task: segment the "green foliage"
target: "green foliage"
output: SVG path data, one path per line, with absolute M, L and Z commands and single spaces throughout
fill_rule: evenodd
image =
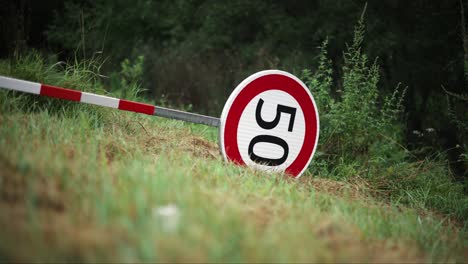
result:
M 144 56 L 138 56 L 136 60 L 133 64 L 132 64 L 129 59 L 125 59 L 121 64 L 121 71 L 122 79 L 124 84 L 127 85 L 140 82 L 142 77 L 143 71 Z
M 327 76 L 334 80 L 331 96 L 339 102 L 345 101 L 337 110 L 347 113 L 356 110 L 360 112 L 342 120 L 332 118 L 328 121 L 343 121 L 343 124 L 335 124 L 337 137 L 354 138 L 342 147 L 358 150 L 365 137 L 375 139 L 375 127 L 383 125 L 371 121 L 384 113 L 370 111 L 376 104 L 379 111 L 390 109 L 383 122 L 390 121 L 399 114 L 390 112 L 401 107 L 385 107 L 384 95 L 390 94 L 399 81 L 411 88 L 405 99 L 406 128 L 405 141 L 410 148 L 425 148 L 430 151 L 451 149 L 457 145 L 466 145 L 463 140 L 465 131 L 440 112 L 446 112 L 447 102 L 438 98 L 445 95 L 440 88 L 441 83 L 457 94 L 465 93 L 466 82 L 462 73 L 466 65 L 466 35 L 463 5 L 457 1 L 413 1 L 403 4 L 390 0 L 371 2 L 366 6 L 368 16 L 365 23 L 370 33 L 364 49 L 361 45 L 365 37 L 359 32 L 364 26 L 364 22 L 353 32 L 351 22 L 357 17 L 365 1 L 334 1 L 312 0 L 276 1 L 268 0 L 160 0 L 32 1 L 21 0 L 22 5 L 12 1 L 3 3 L 1 11 L 0 58 L 13 57 L 15 47 L 20 54 L 29 45 L 38 49 L 56 52 L 61 60 L 88 59 L 98 54 L 107 58 L 101 72 L 111 77 L 112 89 L 119 90 L 128 85 L 120 85 L 121 62 L 127 59 L 136 60 L 139 55 L 145 56 L 141 86 L 150 92 L 144 93 L 171 107 L 192 109 L 196 112 L 218 116 L 229 94 L 239 82 L 256 71 L 272 68 L 285 70 L 297 75 L 302 69 L 314 64 L 318 52 L 315 48 L 326 36 L 330 37 L 327 57 L 334 61 Z M 464 122 L 465 106 L 452 100 L 450 108 Z M 426 138 L 413 135 L 411 131 L 422 131 L 431 127 L 437 132 Z M 354 35 L 355 39 L 343 56 L 342 47 Z M 364 85 L 358 93 L 362 100 L 355 101 L 354 87 Z M 378 57 L 381 68 L 377 69 L 373 59 L 367 60 L 365 53 L 370 58 Z M 451 164 L 455 164 L 460 155 L 450 153 Z M 363 130 L 361 118 L 370 119 L 363 123 L 374 126 Z M 397 90 L 395 104 L 402 96 L 402 90 Z M 379 81 L 378 97 L 372 83 Z M 384 130 L 401 133 L 398 128 Z M 462 50 L 460 35 L 465 41 Z M 355 132 L 346 131 L 355 125 Z M 369 146 L 362 146 L 361 153 Z M 432 152 L 426 151 L 420 158 Z M 324 87 L 329 84 L 322 81 Z M 379 71 L 378 75 L 371 71 Z
M 367 185 L 304 176 L 300 181 L 290 179 L 281 174 L 269 174 L 223 162 L 216 150 L 215 128 L 190 125 L 181 122 L 125 112 L 111 113 L 89 105 L 71 104 L 59 109 L 39 106 L 34 113 L 23 108 L 19 94 L 0 90 L 0 217 L 0 258 L 18 262 L 44 261 L 53 262 L 71 259 L 83 262 L 228 262 L 344 262 L 352 259 L 358 261 L 404 262 L 433 261 L 448 262 L 463 261 L 467 231 L 448 219 L 441 219 L 427 210 L 417 211 L 404 205 L 419 202 L 423 208 L 433 203 L 451 204 L 449 215 L 465 209 L 454 197 L 460 194 L 440 177 L 441 167 L 428 162 L 434 169 L 422 166 L 426 181 L 411 174 L 409 167 L 389 167 L 384 180 L 401 176 L 393 174 L 401 169 L 407 172 L 405 182 L 398 185 L 396 181 L 381 182 L 375 178 L 390 194 L 402 198 L 401 203 L 389 204 L 372 194 Z M 82 64 L 70 65 L 68 70 L 50 70 L 52 65 L 40 56 L 33 57 L 41 62 L 25 65 L 23 59 L 12 63 L 0 61 L 0 74 L 15 72 L 15 76 L 21 76 L 20 68 L 42 80 L 51 81 L 61 76 L 64 81 L 82 80 L 84 85 L 102 86 L 100 78 L 89 79 L 92 74 Z M 362 163 L 341 159 L 334 174 L 341 178 L 363 174 Z M 138 62 L 123 61 L 121 75 L 129 79 L 117 81 L 129 85 L 138 80 Z M 174 206 L 180 215 L 173 228 L 167 228 L 167 219 L 160 217 L 158 209 L 168 205 Z M 414 184 L 427 185 L 435 191 L 417 193 L 406 187 Z M 42 98 L 53 106 L 59 105 L 59 100 Z M 412 194 L 404 196 L 400 192 Z
M 312 91 L 314 95 L 315 100 L 320 109 L 319 110 L 320 114 L 324 114 L 329 113 L 332 108 L 335 104 L 335 100 L 333 98 L 330 94 L 333 86 L 333 78 L 332 61 L 328 57 L 327 47 L 329 42 L 329 38 L 326 38 L 320 47 L 320 51 L 318 57 L 318 65 L 317 69 L 313 75 L 310 69 L 304 69 L 302 73 L 301 77 L 306 83 L 309 87 L 313 87 Z
M 395 124 L 402 109 L 402 103 L 404 92 L 400 92 L 398 86 L 390 97 L 384 98 L 379 97 L 378 84 L 380 78 L 379 67 L 376 60 L 370 65 L 367 56 L 362 52 L 361 48 L 365 32 L 362 18 L 356 27 L 353 42 L 344 53 L 344 63 L 342 69 L 342 78 L 339 82 L 343 89 L 333 91 L 333 72 L 331 67 L 332 63 L 327 56 L 328 39 L 323 41 L 318 58 L 318 66 L 316 71 L 313 75 L 310 70 L 303 71 L 302 78 L 311 90 L 318 104 L 322 126 L 321 135 L 322 149 L 329 156 L 357 159 L 361 156 L 368 158 L 370 148 L 375 144 L 382 141 L 385 136 L 393 138 L 400 136 L 402 129 Z M 383 102 L 383 107 L 379 106 L 379 100 Z
M 461 94 L 455 93 L 448 91 L 442 86 L 442 87 L 446 94 L 447 106 L 448 106 L 447 113 L 450 120 L 456 127 L 460 132 L 457 134 L 459 142 L 461 142 L 462 146 L 458 145 L 457 148 L 461 148 L 462 150 L 459 156 L 460 160 L 459 161 L 464 163 L 466 169 L 464 173 L 468 175 L 468 116 L 465 111 L 468 106 L 468 94 Z
M 139 56 L 134 63 L 126 59 L 121 64 L 122 70 L 118 73 L 111 73 L 110 78 L 100 74 L 103 61 L 98 55 L 89 59 L 74 60 L 69 62 L 57 61 L 55 56 L 46 57 L 37 51 L 31 51 L 21 55 L 19 55 L 9 60 L 0 60 L 0 75 L 9 76 L 26 80 L 37 82 L 88 92 L 132 100 L 144 100 L 138 95 L 142 92 L 141 85 L 141 79 L 144 60 L 144 56 Z M 14 95 L 11 99 L 4 101 L 12 103 L 6 103 L 2 105 L 4 111 L 12 111 L 15 107 L 29 112 L 48 111 L 52 113 L 60 113 L 69 114 L 78 111 L 82 111 L 88 113 L 92 113 L 98 123 L 103 122 L 112 110 L 89 106 L 68 101 L 56 99 L 51 99 L 15 92 L 8 92 Z M 104 83 L 109 78 L 110 88 L 106 89 Z M 67 108 L 75 109 L 69 112 Z
M 26 55 L 16 55 L 10 62 L 4 61 L 7 67 L 1 67 L 5 72 L 2 74 L 11 75 L 23 79 L 33 81 L 43 81 L 48 72 L 47 67 L 43 58 L 38 52 L 33 51 Z
M 323 32 L 330 32 L 332 28 L 314 25 L 317 18 L 305 15 L 309 12 L 319 10 L 325 14 L 330 11 L 325 3 L 322 9 L 305 1 L 298 3 L 267 1 L 236 0 L 221 3 L 216 0 L 165 0 L 153 1 L 137 0 L 132 2 L 103 0 L 88 2 L 69 0 L 64 2 L 64 11 L 56 14 L 46 33 L 49 43 L 60 46 L 66 54 L 90 55 L 98 52 L 104 54 L 108 59 L 106 64 L 109 71 L 118 72 L 120 62 L 127 58 L 132 59 L 142 54 L 146 57 L 142 86 L 151 90 L 153 96 L 164 100 L 168 104 L 178 107 L 191 104 L 195 111 L 218 116 L 230 91 L 247 76 L 257 71 L 272 68 L 279 68 L 294 72 L 305 67 L 310 62 L 308 58 L 315 52 L 307 49 L 322 38 Z M 342 16 L 348 16 L 351 12 L 339 12 Z M 339 30 L 340 34 L 349 34 L 344 30 Z M 321 27 L 320 31 L 310 30 Z
M 422 160 L 415 159 L 415 155 L 404 147 L 402 143 L 404 129 L 401 119 L 406 88 L 402 89 L 400 83 L 391 94 L 383 97 L 378 87 L 380 75 L 377 59 L 370 63 L 366 54 L 362 50 L 365 32 L 363 15 L 355 28 L 353 41 L 343 54 L 344 62 L 341 71 L 342 79 L 333 81 L 332 61 L 327 56 L 328 38 L 323 42 L 320 48 L 317 70 L 313 73 L 307 69 L 303 71 L 301 76 L 313 94 L 319 109 L 321 127 L 318 152 L 310 169 L 319 176 L 345 180 L 353 182 L 362 179 L 369 183 L 375 194 L 390 202 L 397 204 L 404 204 L 420 210 L 433 209 L 459 219 L 468 219 L 468 197 L 464 194 L 463 185 L 454 182 L 444 154 Z M 341 88 L 334 90 L 334 85 Z
M 116 73 L 112 73 L 110 76 L 110 83 L 112 88 L 112 92 L 116 97 L 130 100 L 134 100 L 141 99 L 139 93 L 143 92 L 141 85 L 143 72 L 144 56 L 139 55 L 133 63 L 128 59 L 124 59 L 121 63 L 121 68 L 120 72 Z

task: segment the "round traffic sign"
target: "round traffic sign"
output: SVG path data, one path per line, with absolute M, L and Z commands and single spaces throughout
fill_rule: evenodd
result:
M 253 74 L 239 84 L 232 93 L 225 104 L 220 121 L 220 145 L 222 154 L 225 159 L 241 165 L 245 165 L 268 171 L 281 171 L 295 178 L 300 177 L 310 163 L 316 149 L 319 135 L 319 124 L 318 111 L 314 99 L 304 83 L 292 74 L 277 70 L 267 70 Z

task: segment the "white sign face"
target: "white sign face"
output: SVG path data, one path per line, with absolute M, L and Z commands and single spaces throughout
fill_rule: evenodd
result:
M 240 119 L 237 137 L 239 150 L 240 154 L 246 165 L 265 170 L 280 171 L 284 171 L 297 157 L 300 151 L 305 135 L 305 122 L 303 113 L 297 101 L 290 95 L 284 91 L 276 90 L 267 90 L 254 97 L 248 104 L 242 114 Z M 266 122 L 275 122 L 277 119 L 277 125 L 271 129 L 265 129 L 257 122 L 251 122 L 256 119 L 257 108 L 261 118 Z M 261 140 L 257 141 L 254 139 L 259 135 L 265 135 L 270 136 L 274 141 L 274 138 L 284 140 L 285 144 L 281 144 Z M 280 163 L 283 157 L 284 161 L 276 166 L 265 165 L 274 162 Z M 289 112 L 281 111 L 282 107 L 288 107 Z M 277 101 L 281 101 L 281 105 L 276 104 Z M 291 123 L 292 130 L 288 130 Z M 263 157 L 264 161 L 260 158 L 254 156 Z
M 299 79 L 288 73 L 276 70 L 258 72 L 244 80 L 234 91 L 229 98 L 223 110 L 220 129 L 220 143 L 222 152 L 225 159 L 236 163 L 253 167 L 263 170 L 285 172 L 294 177 L 299 177 L 307 167 L 311 160 L 317 144 L 319 129 L 318 113 L 313 99 L 307 88 Z

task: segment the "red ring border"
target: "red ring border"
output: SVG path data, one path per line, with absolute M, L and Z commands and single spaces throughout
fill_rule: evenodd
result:
M 305 134 L 304 143 L 297 157 L 290 166 L 286 168 L 285 172 L 294 178 L 299 177 L 301 173 L 310 162 L 318 141 L 318 131 L 319 127 L 318 112 L 312 96 L 301 82 L 279 71 L 274 70 L 273 73 L 262 75 L 248 81 L 247 84 L 240 83 L 240 90 L 237 94 L 237 97 L 233 91 L 235 98 L 229 107 L 226 119 L 221 119 L 223 131 L 220 131 L 223 138 L 221 146 L 225 153 L 225 157 L 230 160 L 239 165 L 245 165 L 238 149 L 237 134 L 240 118 L 246 106 L 254 97 L 263 92 L 269 90 L 280 90 L 285 92 L 294 97 L 301 107 L 304 114 L 305 124 Z M 235 146 L 233 147 L 225 147 L 227 146 Z

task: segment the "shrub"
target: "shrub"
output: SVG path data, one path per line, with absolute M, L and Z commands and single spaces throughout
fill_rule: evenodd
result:
M 355 29 L 353 42 L 344 53 L 344 63 L 342 69 L 341 89 L 333 90 L 333 77 L 332 62 L 327 56 L 328 38 L 323 42 L 320 48 L 317 70 L 313 75 L 310 70 L 303 70 L 302 78 L 310 89 L 316 100 L 319 110 L 321 121 L 320 150 L 334 161 L 341 157 L 346 159 L 360 157 L 366 158 L 373 145 L 388 141 L 389 136 L 394 141 L 401 137 L 402 127 L 396 122 L 402 109 L 402 101 L 405 91 L 401 91 L 400 86 L 397 86 L 393 95 L 383 98 L 379 95 L 378 84 L 380 76 L 377 59 L 370 63 L 367 57 L 362 51 L 362 44 L 365 32 L 363 20 L 361 19 Z M 336 99 L 333 94 L 337 94 Z
M 460 219 L 468 219 L 468 198 L 463 192 L 463 185 L 453 182 L 453 178 L 444 154 L 440 153 L 434 157 L 418 160 L 416 155 L 405 148 L 402 143 L 404 126 L 401 120 L 402 104 L 407 88 L 402 89 L 399 83 L 392 94 L 383 97 L 378 87 L 380 77 L 377 59 L 371 62 L 362 50 L 365 30 L 362 16 L 355 28 L 353 41 L 343 54 L 344 61 L 341 71 L 343 77 L 339 80 L 333 80 L 332 62 L 327 55 L 328 38 L 323 41 L 318 58 L 317 71 L 303 70 L 301 78 L 309 88 L 314 96 L 319 110 L 321 127 L 318 151 L 312 166 L 313 172 L 319 176 L 349 181 L 364 180 L 368 183 L 371 193 L 397 205 L 401 203 L 420 210 L 436 210 Z M 334 85 L 341 88 L 334 90 Z

